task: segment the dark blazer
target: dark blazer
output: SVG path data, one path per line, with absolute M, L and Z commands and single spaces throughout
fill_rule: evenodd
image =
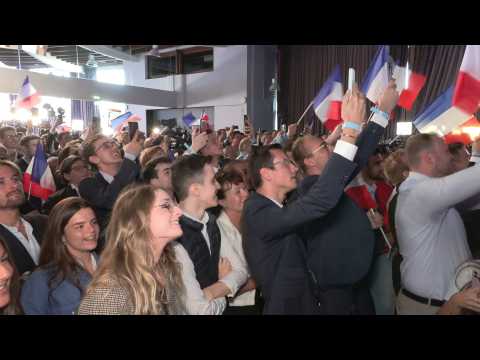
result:
M 338 203 L 323 219 L 316 219 L 305 225 L 301 233 L 306 243 L 308 251 L 308 264 L 316 279 L 320 292 L 320 297 L 324 303 L 324 311 L 336 313 L 350 313 L 352 304 L 347 301 L 339 301 L 333 300 L 333 304 L 329 303 L 328 295 L 322 294 L 329 290 L 336 297 L 340 296 L 338 289 L 352 286 L 362 281 L 367 275 L 373 262 L 375 241 L 375 236 L 364 210 L 359 207 L 346 194 L 342 194 Z M 368 159 L 374 151 L 384 131 L 383 127 L 373 122 L 369 122 L 366 128 L 361 134 L 357 141 L 358 150 L 354 160 L 358 166 L 350 175 L 349 182 L 366 166 Z M 316 182 L 319 176 L 306 176 L 297 189 L 299 197 L 305 196 Z M 353 297 L 349 293 L 348 297 L 353 301 Z M 346 309 L 339 309 L 339 304 Z M 364 282 L 361 286 L 366 286 Z
M 25 172 L 28 167 L 29 163 L 22 157 L 23 158 L 20 158 L 15 161 L 16 165 L 18 165 L 22 172 L 22 173 L 26 173 Z
M 33 260 L 21 242 L 6 228 L 0 224 L 0 235 L 4 240 L 9 249 L 13 259 L 15 266 L 20 274 L 33 271 L 36 266 Z M 33 229 L 33 234 L 41 246 L 43 235 L 47 225 L 48 217 L 40 214 L 25 215 L 23 218 L 30 223 Z
M 115 202 L 120 192 L 128 185 L 135 182 L 139 174 L 140 168 L 137 163 L 128 159 L 124 159 L 118 173 L 114 178 L 113 182 L 109 184 L 98 171 L 94 177 L 84 179 L 79 185 L 79 190 L 81 197 L 88 201 L 93 206 L 98 218 L 101 229 L 104 230 L 108 222 L 108 218 Z
M 67 198 L 70 197 L 77 197 L 80 195 L 69 185 L 66 186 L 66 187 L 58 191 L 51 195 L 43 205 L 41 211 L 42 214 L 44 214 L 48 215 L 55 205 L 62 200 Z
M 274 202 L 257 193 L 253 193 L 246 202 L 243 213 L 242 230 L 246 258 L 253 277 L 261 289 L 265 301 L 264 314 L 319 314 L 319 309 L 312 284 L 312 280 L 307 266 L 306 251 L 304 244 L 298 233 L 303 225 L 314 219 L 326 216 L 330 210 L 334 208 L 342 194 L 345 186 L 355 168 L 356 164 L 333 152 L 324 172 L 306 195 L 283 208 L 278 207 Z

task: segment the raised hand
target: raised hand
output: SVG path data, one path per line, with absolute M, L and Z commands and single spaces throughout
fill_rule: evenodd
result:
M 389 115 L 391 112 L 395 107 L 397 103 L 399 98 L 399 94 L 397 90 L 396 89 L 396 85 L 395 80 L 390 80 L 388 86 L 382 94 L 379 99 L 378 108 L 382 111 L 387 112 Z
M 208 140 L 208 134 L 205 132 L 201 133 L 200 128 L 196 128 L 192 130 L 192 150 L 197 153 L 199 151 L 207 144 Z
M 143 145 L 145 141 L 145 137 L 143 133 L 138 130 L 137 130 L 134 135 L 132 140 L 128 144 L 124 146 L 124 151 L 133 155 L 137 158 L 141 152 L 143 148 Z
M 365 97 L 358 88 L 357 84 L 354 84 L 352 90 L 348 90 L 343 99 L 342 104 L 342 108 L 341 115 L 343 120 L 353 122 L 359 124 L 363 124 L 366 120 L 366 102 Z

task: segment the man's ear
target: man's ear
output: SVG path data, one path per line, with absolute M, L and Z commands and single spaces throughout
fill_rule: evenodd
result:
M 261 168 L 260 170 L 260 174 L 262 179 L 267 181 L 271 181 L 272 179 L 272 170 L 267 168 Z
M 89 162 L 95 165 L 98 165 L 100 163 L 100 159 L 99 157 L 95 155 L 91 155 L 90 157 L 89 155 Z
M 200 193 L 201 189 L 200 188 L 200 184 L 196 183 L 192 183 L 189 187 L 188 192 L 188 196 L 192 196 L 191 195 L 198 197 Z
M 66 173 L 64 173 L 63 176 L 68 183 L 71 179 L 71 178 L 70 174 Z
M 313 157 L 308 157 L 303 160 L 305 165 L 308 167 L 311 167 L 315 165 L 315 163 L 313 159 Z

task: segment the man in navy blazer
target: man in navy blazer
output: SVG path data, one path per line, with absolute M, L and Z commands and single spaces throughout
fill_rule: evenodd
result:
M 289 159 L 279 145 L 272 145 L 257 149 L 252 155 L 249 161 L 249 167 L 252 184 L 256 192 L 252 194 L 245 204 L 242 220 L 242 230 L 246 258 L 254 278 L 260 288 L 265 301 L 264 314 L 321 314 L 319 303 L 315 293 L 315 280 L 307 265 L 307 250 L 299 234 L 303 225 L 313 220 L 326 216 L 337 204 L 351 175 L 357 165 L 353 162 L 357 149 L 355 142 L 361 125 L 365 120 L 365 98 L 358 92 L 347 92 L 342 105 L 345 118 L 349 120 L 353 128 L 344 129 L 341 138 L 337 143 L 335 149 L 322 174 L 306 194 L 287 206 L 282 206 L 287 193 L 295 189 L 297 182 L 296 177 L 297 167 Z
M 85 160 L 97 169 L 95 176 L 86 178 L 80 182 L 79 187 L 80 196 L 92 204 L 97 216 L 102 234 L 105 230 L 108 223 L 108 218 L 115 202 L 120 192 L 128 185 L 135 182 L 139 176 L 140 168 L 136 160 L 141 151 L 143 146 L 144 138 L 140 132 L 137 132 L 131 142 L 124 146 L 125 157 L 122 156 L 119 146 L 115 141 L 103 135 L 96 135 L 86 141 L 83 145 L 82 154 Z M 99 251 L 103 248 L 103 236 L 100 237 Z
M 308 265 L 313 273 L 317 283 L 317 294 L 322 305 L 322 314 L 334 315 L 339 314 L 376 314 L 372 298 L 369 291 L 367 276 L 373 263 L 375 236 L 364 210 L 360 209 L 346 194 L 342 194 L 338 203 L 325 218 L 314 220 L 305 225 L 302 232 L 302 236 L 306 243 L 308 256 Z M 398 97 L 395 85 L 392 81 L 380 98 L 378 108 L 381 112 L 375 113 L 357 140 L 358 151 L 354 160 L 358 166 L 350 176 L 348 182 L 354 178 L 362 168 L 366 166 L 368 159 L 373 153 L 388 123 L 388 117 L 381 114 L 390 114 L 396 104 Z M 295 160 L 307 176 L 302 181 L 296 191 L 296 197 L 303 197 L 312 187 L 326 170 L 325 166 L 332 155 L 322 139 L 311 136 L 298 139 L 295 143 L 292 152 Z M 337 141 L 330 137 L 326 142 Z M 331 134 L 335 137 L 337 131 Z

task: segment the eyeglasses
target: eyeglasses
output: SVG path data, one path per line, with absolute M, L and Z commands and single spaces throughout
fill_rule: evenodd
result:
M 72 172 L 73 170 L 77 171 L 84 170 L 88 169 L 88 167 L 84 165 L 80 165 L 82 166 L 75 166 L 71 168 Z
M 108 149 L 113 147 L 117 147 L 118 146 L 116 142 L 114 140 L 110 140 L 103 143 L 103 144 L 99 146 L 95 149 L 95 153 L 99 151 L 97 150 L 104 149 Z
M 291 160 L 287 158 L 281 161 L 273 162 L 273 166 L 277 165 L 278 164 L 282 164 L 283 166 L 287 166 L 292 165 L 296 167 L 296 164 Z
M 309 154 L 308 153 L 308 157 L 313 155 L 317 152 L 323 148 L 328 146 L 329 145 L 325 142 L 324 141 L 321 145 L 316 148 Z

